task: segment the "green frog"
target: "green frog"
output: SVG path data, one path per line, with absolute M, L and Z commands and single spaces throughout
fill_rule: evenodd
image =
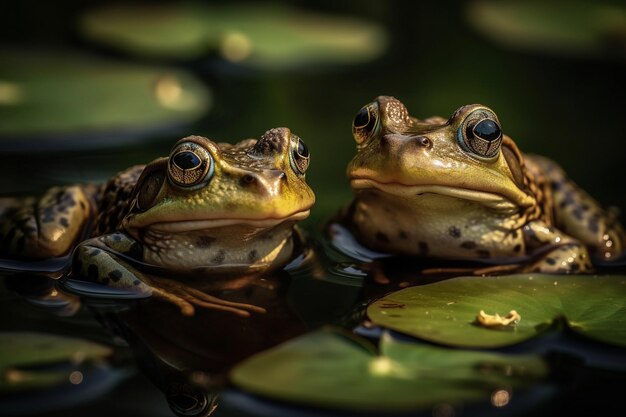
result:
M 422 120 L 412 117 L 403 103 L 393 97 L 381 96 L 362 108 L 354 118 L 353 133 L 358 151 L 346 169 L 355 197 L 353 203 L 343 215 L 357 239 L 368 248 L 383 253 L 450 260 L 483 261 L 493 265 L 477 269 L 477 273 L 512 271 L 559 273 L 584 273 L 592 271 L 592 260 L 611 261 L 623 253 L 625 234 L 614 213 L 603 210 L 595 200 L 571 181 L 557 164 L 545 157 L 522 154 L 513 140 L 502 132 L 500 121 L 494 111 L 480 104 L 466 105 L 455 111 L 450 118 L 432 117 Z
M 262 313 L 263 309 L 249 304 L 226 301 L 210 295 L 185 282 L 197 282 L 200 276 L 220 277 L 257 275 L 281 268 L 293 259 L 300 238 L 295 223 L 307 217 L 315 200 L 314 194 L 304 179 L 311 157 L 305 143 L 286 127 L 268 130 L 259 140 L 249 139 L 236 144 L 216 143 L 202 136 L 190 136 L 177 141 L 168 157 L 159 158 L 146 165 L 134 166 L 118 174 L 103 185 L 77 185 L 51 188 L 40 197 L 3 201 L 0 215 L 1 253 L 8 257 L 32 260 L 66 257 L 73 259 L 72 272 L 97 283 L 143 295 L 156 297 L 179 306 L 184 315 L 193 315 L 196 307 L 214 308 L 245 316 L 253 312 Z

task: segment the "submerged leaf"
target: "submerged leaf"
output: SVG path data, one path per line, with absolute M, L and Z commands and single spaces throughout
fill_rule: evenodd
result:
M 190 59 L 207 55 L 210 51 L 217 52 L 226 60 L 255 68 L 276 69 L 327 63 L 358 63 L 375 59 L 383 53 L 388 42 L 386 33 L 379 26 L 359 19 L 312 13 L 281 5 L 209 5 L 198 3 L 181 3 L 169 5 L 142 5 L 108 6 L 91 11 L 84 15 L 80 23 L 83 34 L 94 41 L 137 55 L 179 59 Z
M 468 20 L 479 31 L 498 42 L 522 48 L 569 54 L 596 55 L 603 53 L 623 54 L 626 37 L 626 8 L 618 3 L 610 4 L 599 2 L 565 1 L 546 2 L 478 0 L 471 3 L 468 8 Z
M 466 277 L 451 279 L 433 284 L 408 288 L 389 295 L 371 304 L 367 311 L 370 318 L 376 324 L 433 342 L 455 346 L 491 348 L 515 344 L 533 337 L 547 328 L 556 318 L 565 318 L 569 326 L 576 332 L 604 342 L 626 346 L 626 277 L 620 276 L 561 276 L 532 274 L 497 277 Z M 475 323 L 476 312 L 482 310 L 493 312 L 506 312 L 515 309 L 523 318 L 515 327 L 486 328 Z M 403 305 L 403 309 L 390 309 L 388 305 Z
M 49 334 L 28 332 L 2 332 L 0 336 L 0 391 L 15 391 L 47 387 L 69 382 L 76 383 L 77 378 L 82 378 L 82 374 L 73 372 L 82 363 L 102 360 L 113 352 L 110 347 L 93 342 L 81 339 Z
M 516 356 L 442 348 L 428 345 L 401 342 L 386 334 L 381 338 L 380 353 L 376 354 L 367 348 L 367 343 L 333 330 L 321 330 L 301 337 L 259 354 L 245 361 L 234 369 L 230 376 L 235 385 L 253 393 L 285 401 L 332 408 L 368 411 L 393 411 L 425 409 L 444 402 L 450 404 L 489 399 L 493 392 L 504 387 L 515 389 L 529 385 L 543 378 L 547 372 L 546 364 L 537 356 Z
M 89 146 L 90 141 L 85 139 L 85 135 L 101 134 L 113 131 L 120 140 L 127 140 L 129 132 L 148 131 L 193 121 L 206 112 L 210 103 L 209 91 L 192 76 L 182 71 L 156 67 L 147 67 L 76 54 L 45 52 L 20 52 L 12 50 L 1 50 L 0 58 L 0 127 L 0 145 L 6 147 L 9 140 L 13 147 L 34 148 L 32 138 L 46 137 L 58 146 L 68 142 L 71 135 L 80 136 L 78 140 L 71 141 L 72 146 Z

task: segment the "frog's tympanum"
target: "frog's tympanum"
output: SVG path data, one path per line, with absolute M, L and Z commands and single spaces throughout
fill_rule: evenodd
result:
M 354 119 L 353 134 L 357 144 L 357 154 L 348 165 L 347 174 L 356 197 L 346 215 L 351 228 L 361 243 L 377 251 L 392 254 L 494 263 L 493 270 L 538 271 L 552 273 L 575 273 L 591 271 L 593 259 L 609 262 L 622 254 L 625 242 L 624 231 L 612 213 L 603 210 L 597 202 L 567 178 L 559 166 L 546 158 L 522 154 L 512 139 L 503 134 L 499 119 L 492 110 L 482 105 L 468 105 L 457 109 L 447 121 L 439 116 L 421 120 L 411 116 L 403 104 L 393 97 L 381 96 L 361 109 Z
M 304 178 L 309 162 L 309 154 L 304 142 L 285 127 L 267 131 L 260 140 L 248 139 L 235 145 L 213 142 L 205 137 L 191 136 L 178 141 L 168 157 L 157 159 L 145 166 L 136 166 L 123 171 L 103 185 L 80 185 L 50 188 L 41 198 L 22 199 L 4 207 L 0 221 L 2 251 L 5 256 L 38 259 L 67 256 L 73 249 L 73 272 L 103 284 L 161 298 L 179 306 L 184 314 L 193 314 L 194 306 L 225 310 L 245 316 L 263 310 L 251 305 L 223 300 L 200 291 L 184 282 L 196 282 L 204 275 L 245 275 L 263 273 L 282 267 L 293 258 L 299 235 L 294 230 L 294 223 L 307 217 L 315 197 Z

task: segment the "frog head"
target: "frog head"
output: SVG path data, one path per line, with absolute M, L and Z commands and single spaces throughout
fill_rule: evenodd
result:
M 503 134 L 500 122 L 494 111 L 480 104 L 467 105 L 456 110 L 448 120 L 438 117 L 421 120 L 411 116 L 405 106 L 393 97 L 381 96 L 362 108 L 354 118 L 353 133 L 357 146 L 357 154 L 348 165 L 347 172 L 352 187 L 357 193 L 362 190 L 372 190 L 418 203 L 419 197 L 425 194 L 441 195 L 470 201 L 496 209 L 510 210 L 523 209 L 533 206 L 535 202 L 533 195 L 528 191 L 521 154 L 511 139 Z
M 286 128 L 276 128 L 268 131 L 258 140 L 250 139 L 234 145 L 214 142 L 202 136 L 189 136 L 178 141 L 173 147 L 168 157 L 158 159 L 146 166 L 134 189 L 130 211 L 122 221 L 122 227 L 136 238 L 143 230 L 149 229 L 161 233 L 177 234 L 224 228 L 231 226 L 245 226 L 257 230 L 267 229 L 283 223 L 294 223 L 307 217 L 316 197 L 306 182 L 305 173 L 309 164 L 309 153 L 303 141 Z

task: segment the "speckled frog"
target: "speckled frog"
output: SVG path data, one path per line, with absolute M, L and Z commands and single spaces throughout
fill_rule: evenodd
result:
M 381 96 L 361 109 L 354 119 L 353 134 L 357 144 L 357 154 L 348 165 L 347 173 L 356 198 L 344 216 L 358 240 L 369 248 L 385 253 L 455 260 L 483 261 L 494 265 L 476 271 L 484 273 L 500 271 L 534 271 L 550 273 L 584 273 L 592 270 L 592 260 L 611 261 L 621 254 L 625 241 L 624 230 L 612 214 L 603 210 L 596 201 L 574 184 L 554 162 L 542 157 L 522 154 L 510 137 L 503 135 L 498 117 L 492 110 L 482 105 L 468 105 L 457 109 L 447 121 L 439 116 L 421 120 L 411 116 L 403 104 L 393 97 Z
M 249 139 L 236 144 L 216 143 L 198 135 L 178 140 L 168 157 L 157 159 L 145 166 L 135 166 L 120 173 L 103 185 L 80 185 L 51 188 L 39 199 L 6 200 L 0 222 L 4 255 L 29 259 L 61 257 L 73 251 L 73 272 L 103 284 L 160 298 L 179 306 L 183 314 L 193 314 L 194 306 L 226 310 L 242 315 L 260 310 L 254 306 L 222 300 L 186 285 L 177 277 L 187 275 L 192 281 L 203 275 L 220 276 L 259 274 L 282 267 L 292 259 L 299 235 L 294 230 L 295 223 L 307 217 L 316 198 L 304 179 L 309 163 L 309 153 L 303 141 L 286 128 L 276 128 L 265 133 L 260 140 Z

